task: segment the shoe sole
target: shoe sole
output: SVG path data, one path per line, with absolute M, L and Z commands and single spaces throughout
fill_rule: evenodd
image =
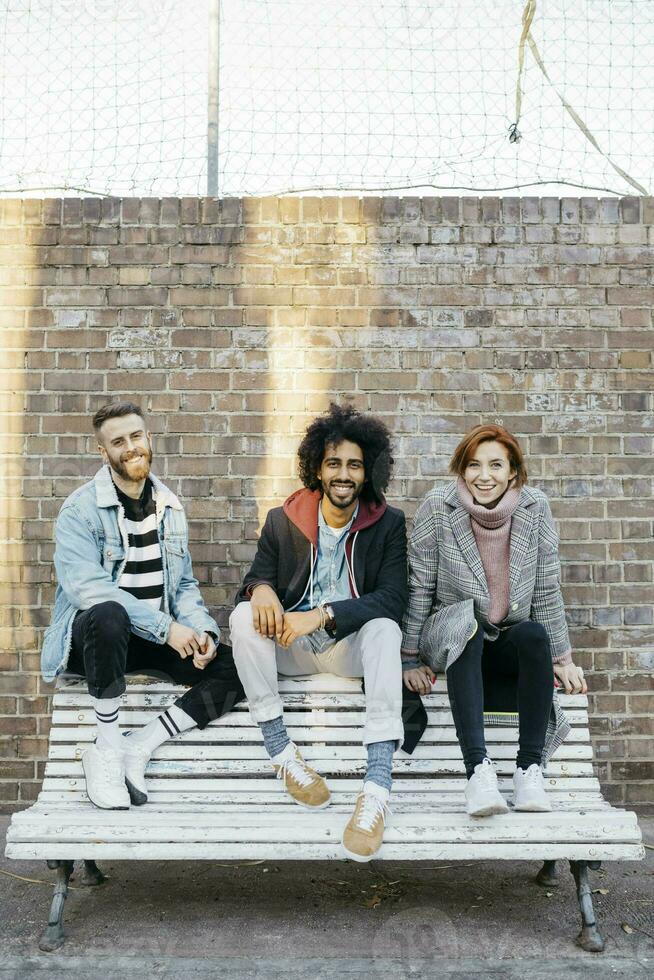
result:
M 366 856 L 349 851 L 341 840 L 342 850 L 347 858 L 359 863 L 367 863 L 378 857 L 381 850 L 381 846 L 376 852 L 370 855 Z
M 468 815 L 474 818 L 506 813 L 510 810 L 507 805 L 502 806 L 496 803 L 491 803 L 483 807 L 479 808 L 473 812 L 467 810 Z
M 148 796 L 134 786 L 129 779 L 125 778 L 125 782 L 130 798 L 131 804 L 135 806 L 141 806 L 148 802 Z
M 289 797 L 299 806 L 304 809 L 311 811 L 317 810 L 321 810 L 326 808 L 330 805 L 332 801 L 331 796 L 323 803 L 318 805 L 311 805 L 304 803 L 300 802 L 289 793 Z
M 517 812 L 552 812 L 552 805 L 547 805 L 545 806 L 537 804 L 524 804 L 520 806 L 513 805 L 513 810 Z

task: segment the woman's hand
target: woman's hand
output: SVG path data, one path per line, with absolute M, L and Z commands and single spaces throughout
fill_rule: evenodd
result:
M 429 694 L 431 691 L 431 686 L 437 677 L 430 668 L 424 664 L 419 667 L 404 671 L 403 676 L 404 683 L 407 688 L 419 694 Z
M 553 664 L 554 673 L 557 678 L 562 684 L 566 694 L 586 694 L 588 689 L 583 670 L 572 662 L 568 664 Z

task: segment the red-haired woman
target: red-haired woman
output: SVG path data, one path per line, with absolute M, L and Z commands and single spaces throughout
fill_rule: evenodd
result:
M 472 817 L 507 811 L 507 805 L 499 791 L 495 770 L 486 750 L 484 730 L 484 693 L 504 680 L 516 698 L 519 717 L 519 746 L 513 783 L 515 810 L 550 811 L 541 765 L 561 742 L 566 727 L 557 701 L 553 699 L 554 674 L 568 693 L 586 693 L 583 671 L 573 663 L 560 586 L 558 539 L 547 499 L 541 491 L 527 486 L 527 474 L 522 452 L 516 438 L 499 424 L 474 427 L 456 448 L 449 468 L 456 479 L 445 487 L 429 491 L 419 505 L 409 543 L 410 597 L 403 628 L 403 661 L 405 685 L 418 693 L 428 693 L 435 672 L 446 672 L 448 694 L 468 780 L 465 791 L 467 811 Z

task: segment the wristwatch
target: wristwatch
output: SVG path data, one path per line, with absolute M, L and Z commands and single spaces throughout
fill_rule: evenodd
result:
M 324 628 L 328 635 L 333 636 L 335 632 L 335 617 L 333 607 L 329 604 L 325 604 L 323 607 L 327 618 L 325 622 Z

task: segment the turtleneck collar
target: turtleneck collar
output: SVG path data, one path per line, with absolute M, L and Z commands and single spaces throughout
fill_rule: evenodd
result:
M 520 500 L 521 490 L 511 485 L 506 491 L 495 507 L 489 509 L 480 504 L 476 503 L 463 478 L 459 476 L 457 480 L 457 494 L 461 504 L 475 522 L 485 528 L 492 529 L 498 528 L 510 520 Z

